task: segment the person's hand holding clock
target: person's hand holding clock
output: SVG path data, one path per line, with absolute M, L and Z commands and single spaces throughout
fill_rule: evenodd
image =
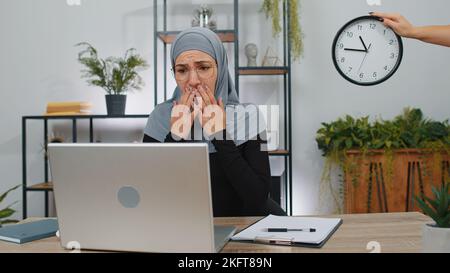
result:
M 368 86 L 378 84 L 386 80 L 392 76 L 398 68 L 401 62 L 403 52 L 402 39 L 389 28 L 383 25 L 380 18 L 372 16 L 363 16 L 352 20 L 343 26 L 338 32 L 333 42 L 332 52 L 334 65 L 340 74 L 349 81 L 355 84 Z

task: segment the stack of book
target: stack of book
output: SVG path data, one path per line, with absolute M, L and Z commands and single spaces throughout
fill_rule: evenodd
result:
M 77 115 L 90 114 L 92 105 L 88 102 L 48 102 L 47 107 L 45 115 Z

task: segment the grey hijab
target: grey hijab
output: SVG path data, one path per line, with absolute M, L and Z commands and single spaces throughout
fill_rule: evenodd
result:
M 226 108 L 226 131 L 236 145 L 240 145 L 251 139 L 255 139 L 259 133 L 265 130 L 265 125 L 255 105 L 247 104 L 240 104 L 237 94 L 228 69 L 228 61 L 226 52 L 224 47 L 218 36 L 209 29 L 200 27 L 193 27 L 178 34 L 172 45 L 171 52 L 171 59 L 172 67 L 174 67 L 176 58 L 182 53 L 189 50 L 198 50 L 206 53 L 216 60 L 218 68 L 218 73 L 216 85 L 215 95 L 216 101 L 221 97 Z M 158 141 L 163 142 L 170 131 L 170 119 L 173 105 L 173 101 L 178 100 L 182 93 L 177 85 L 172 98 L 156 106 L 150 115 L 144 133 Z M 212 153 L 216 152 L 213 143 L 203 138 L 200 142 L 207 142 L 209 147 L 209 152 Z

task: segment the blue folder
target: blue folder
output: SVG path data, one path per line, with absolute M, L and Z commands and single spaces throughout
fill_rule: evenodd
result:
M 49 237 L 55 236 L 58 229 L 58 223 L 56 219 L 45 219 L 32 222 L 20 224 L 10 225 L 0 228 L 0 240 L 21 244 L 24 243 Z

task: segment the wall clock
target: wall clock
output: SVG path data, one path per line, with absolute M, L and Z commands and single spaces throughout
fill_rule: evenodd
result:
M 353 83 L 359 85 L 367 86 L 379 84 L 390 78 L 397 70 L 401 62 L 403 54 L 403 46 L 401 38 L 390 28 L 385 26 L 379 17 L 371 16 L 363 16 L 354 19 L 345 24 L 338 32 L 334 39 L 332 49 L 332 55 L 334 64 L 341 76 Z

